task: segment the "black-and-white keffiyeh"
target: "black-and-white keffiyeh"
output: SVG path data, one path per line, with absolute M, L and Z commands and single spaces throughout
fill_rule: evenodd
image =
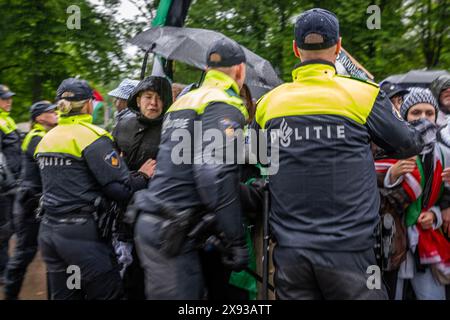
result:
M 421 135 L 424 142 L 424 147 L 421 152 L 420 155 L 425 155 L 433 151 L 434 146 L 436 142 L 437 126 L 434 122 L 430 122 L 428 119 L 422 118 L 411 122 L 410 123 L 416 130 L 420 132 Z
M 444 145 L 448 148 L 450 148 L 450 118 L 448 118 L 447 121 L 447 125 L 446 125 L 439 130 L 438 137 L 438 142 Z

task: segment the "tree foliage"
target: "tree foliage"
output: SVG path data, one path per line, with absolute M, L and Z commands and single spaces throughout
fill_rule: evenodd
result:
M 345 1 L 323 0 L 310 1 L 288 0 L 255 1 L 243 0 L 226 1 L 220 0 L 193 0 L 187 16 L 186 26 L 211 29 L 222 32 L 271 62 L 284 81 L 289 81 L 292 68 L 298 61 L 292 53 L 293 27 L 295 19 L 302 11 L 315 7 L 326 8 L 336 13 L 340 21 L 343 46 L 374 75 L 378 82 L 389 75 L 422 68 L 449 69 L 450 63 L 449 8 L 450 0 L 349 0 Z M 60 0 L 0 0 L 0 9 L 2 16 L 0 23 L 0 83 L 4 83 L 17 93 L 12 114 L 18 121 L 28 118 L 27 108 L 35 101 L 42 99 L 53 100 L 57 86 L 62 80 L 70 76 L 79 76 L 90 81 L 93 86 L 105 93 L 123 78 L 138 74 L 143 55 L 140 50 L 132 58 L 124 52 L 127 40 L 150 26 L 151 21 L 161 0 L 127 0 L 138 8 L 141 16 L 134 19 L 117 21 L 118 11 L 122 0 L 76 0 L 68 2 Z M 175 63 L 175 82 L 190 83 L 199 79 L 200 72 L 183 64 Z M 77 5 L 81 11 L 81 29 L 68 29 L 66 24 L 69 16 L 66 9 L 71 5 Z M 366 25 L 371 14 L 366 9 L 375 3 L 381 10 L 381 28 L 370 30 Z
M 329 0 L 319 1 L 278 0 L 260 1 L 236 0 L 232 1 L 210 0 L 194 0 L 188 15 L 187 26 L 217 30 L 231 37 L 271 62 L 284 80 L 289 80 L 291 70 L 297 61 L 292 52 L 293 29 L 296 16 L 305 10 L 315 7 L 321 7 L 335 12 L 340 21 L 343 46 L 370 71 L 380 80 L 391 74 L 399 73 L 420 68 L 449 69 L 450 64 L 449 7 L 449 0 L 390 0 L 364 1 L 358 0 L 336 1 Z M 367 12 L 367 7 L 376 4 L 381 10 L 381 29 L 371 29 L 367 28 L 367 20 L 371 14 Z
M 130 67 L 125 59 L 122 47 L 127 37 L 124 27 L 114 22 L 113 11 L 99 11 L 88 1 L 72 1 L 68 3 L 64 1 L 52 0 L 43 1 L 37 0 L 1 0 L 0 5 L 0 10 L 3 14 L 0 20 L 0 83 L 7 83 L 17 94 L 14 103 L 12 114 L 17 120 L 25 120 L 28 116 L 26 110 L 32 102 L 43 99 L 53 100 L 57 86 L 64 79 L 68 77 L 79 76 L 90 81 L 93 86 L 101 86 L 118 77 L 122 70 L 126 70 Z M 80 29 L 68 29 L 67 20 L 71 14 L 66 12 L 69 5 L 77 5 L 80 9 Z

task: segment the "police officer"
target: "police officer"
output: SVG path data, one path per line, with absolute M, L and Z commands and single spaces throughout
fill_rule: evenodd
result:
M 236 132 L 243 128 L 248 117 L 248 113 L 239 95 L 239 90 L 245 80 L 245 55 L 241 47 L 233 41 L 221 39 L 211 44 L 206 57 L 208 69 L 201 87 L 178 98 L 165 114 L 157 162 L 157 169 L 148 189 L 136 195 L 133 206 L 141 211 L 135 228 L 137 249 L 145 272 L 146 299 L 199 299 L 203 297 L 204 281 L 201 270 L 201 264 L 195 240 L 185 235 L 196 223 L 195 216 L 203 210 L 215 214 L 217 231 L 226 242 L 228 251 L 223 257 L 224 264 L 233 270 L 242 270 L 248 262 L 248 253 L 244 237 L 244 230 L 239 193 L 239 169 L 236 161 L 224 161 L 222 157 L 228 148 L 236 147 Z M 199 140 L 205 132 L 214 133 L 216 144 L 216 158 L 210 158 L 205 155 L 205 161 L 201 161 L 204 148 L 209 142 Z M 173 236 L 169 225 L 176 227 L 188 226 L 179 232 L 175 231 Z M 188 220 L 177 224 L 173 217 Z M 178 149 L 180 143 L 186 145 L 184 150 Z M 194 149 L 193 145 L 199 146 L 201 150 Z
M 116 260 L 110 243 L 101 237 L 95 218 L 103 214 L 99 199 L 103 197 L 119 202 L 127 202 L 135 190 L 145 187 L 148 181 L 142 176 L 131 176 L 125 164 L 114 148 L 111 136 L 104 130 L 92 124 L 92 90 L 84 80 L 70 78 L 63 81 L 57 90 L 58 109 L 62 112 L 59 125 L 45 135 L 38 145 L 35 153 L 41 172 L 43 192 L 43 209 L 44 213 L 39 233 L 39 244 L 47 268 L 51 295 L 51 299 L 118 299 L 121 295 L 121 282 Z M 149 174 L 147 163 L 139 170 Z M 72 276 L 73 282 L 68 281 L 68 276 Z
M 386 94 L 394 106 L 397 111 L 399 111 L 401 106 L 403 102 L 403 97 L 410 92 L 408 91 L 410 90 L 405 89 L 394 83 L 388 82 L 384 82 L 381 86 L 381 90 L 383 90 Z
M 15 94 L 7 86 L 0 84 L 0 152 L 3 156 L 5 161 L 4 165 L 11 174 L 11 179 L 4 179 L 10 182 L 8 184 L 8 189 L 13 186 L 13 182 L 19 177 L 21 164 L 18 160 L 21 154 L 20 143 L 20 136 L 14 121 L 9 115 L 12 107 L 12 98 Z M 7 193 L 8 190 L 0 190 L 0 277 L 0 283 L 3 282 L 4 273 L 8 260 L 8 243 L 13 231 L 12 222 L 13 195 Z
M 274 251 L 276 295 L 278 299 L 387 299 L 383 286 L 378 290 L 369 290 L 367 283 L 374 283 L 366 272 L 371 265 L 376 266 L 374 251 L 374 231 L 378 221 L 379 197 L 373 160 L 369 144 L 371 139 L 392 157 L 405 158 L 418 154 L 422 148 L 422 141 L 418 133 L 397 116 L 390 101 L 376 84 L 336 74 L 335 61 L 341 46 L 338 18 L 327 10 L 317 8 L 306 11 L 299 16 L 295 24 L 294 54 L 302 61 L 293 71 L 293 82 L 281 85 L 270 92 L 259 101 L 255 117 L 258 127 L 265 130 L 273 139 L 273 143 L 279 142 L 279 160 L 278 173 L 269 176 L 269 185 L 271 205 L 270 224 L 273 236 L 277 244 Z M 376 279 L 379 285 L 382 279 Z
M 22 168 L 19 187 L 14 204 L 13 212 L 15 231 L 17 239 L 14 253 L 8 263 L 5 275 L 5 285 L 4 289 L 5 299 L 17 299 L 28 266 L 35 256 L 37 249 L 37 238 L 39 227 L 39 223 L 35 216 L 35 211 L 38 207 L 39 199 L 42 193 L 42 186 L 39 168 L 35 159 L 34 154 L 36 147 L 46 133 L 51 129 L 57 125 L 58 118 L 55 111 L 56 105 L 52 104 L 48 101 L 39 101 L 32 105 L 30 109 L 32 128 L 30 132 L 26 135 L 22 144 Z

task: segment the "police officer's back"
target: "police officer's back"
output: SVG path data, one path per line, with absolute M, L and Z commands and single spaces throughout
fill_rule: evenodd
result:
M 142 211 L 136 226 L 136 240 L 139 254 L 146 273 L 146 294 L 148 299 L 200 299 L 203 295 L 203 279 L 196 242 L 180 232 L 170 239 L 161 229 L 163 222 L 173 220 L 164 213 L 169 211 L 180 217 L 193 217 L 187 222 L 192 228 L 195 223 L 194 217 L 203 211 L 214 213 L 217 220 L 217 227 L 223 235 L 231 252 L 224 261 L 228 267 L 240 270 L 246 266 L 248 255 L 244 237 L 244 231 L 239 194 L 239 170 L 236 160 L 226 162 L 219 156 L 218 163 L 211 163 L 202 159 L 201 151 L 193 149 L 196 144 L 203 150 L 210 142 L 202 141 L 202 134 L 216 132 L 217 154 L 225 155 L 226 148 L 234 146 L 236 141 L 235 132 L 242 129 L 248 117 L 247 110 L 238 94 L 245 78 L 245 54 L 238 44 L 223 39 L 212 44 L 207 55 L 208 69 L 204 81 L 200 87 L 178 98 L 166 113 L 162 129 L 161 142 L 157 159 L 157 170 L 147 190 L 136 196 L 134 206 Z M 175 243 L 181 243 L 174 250 Z M 184 146 L 183 150 L 178 148 Z
M 334 63 L 340 48 L 339 25 L 337 18 L 333 13 L 322 9 L 312 9 L 303 13 L 296 22 L 294 52 L 302 61 L 293 71 L 293 82 L 282 85 L 268 93 L 258 104 L 255 118 L 258 126 L 275 136 L 279 142 L 279 171 L 269 177 L 269 187 L 271 194 L 271 227 L 277 246 L 273 254 L 277 270 L 275 277 L 278 297 L 284 299 L 319 299 L 383 298 L 385 294 L 380 290 L 367 290 L 365 273 L 368 266 L 375 263 L 373 252 L 374 237 L 373 233 L 378 221 L 379 199 L 373 160 L 369 143 L 372 140 L 394 157 L 409 157 L 421 151 L 421 140 L 416 132 L 395 115 L 392 105 L 376 84 L 337 75 Z M 294 262 L 299 268 L 290 268 Z
M 58 107 L 62 113 L 58 126 L 49 132 L 41 141 L 36 150 L 36 154 L 41 172 L 43 188 L 43 217 L 39 237 L 39 242 L 49 275 L 51 296 L 55 299 L 114 299 L 119 297 L 121 293 L 120 276 L 110 243 L 101 238 L 94 217 L 103 213 L 98 204 L 104 202 L 99 200 L 105 197 L 119 202 L 128 200 L 136 189 L 145 187 L 147 181 L 134 179 L 130 175 L 127 167 L 114 148 L 111 136 L 104 130 L 92 124 L 92 90 L 84 80 L 70 78 L 63 81 L 57 91 Z M 81 290 L 71 290 L 66 284 L 68 274 L 67 269 L 71 264 L 80 268 Z

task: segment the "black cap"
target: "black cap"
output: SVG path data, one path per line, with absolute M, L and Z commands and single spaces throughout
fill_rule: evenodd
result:
M 63 81 L 60 85 L 57 90 L 57 94 L 56 99 L 57 100 L 63 99 L 71 101 L 80 101 L 92 98 L 93 96 L 93 91 L 85 80 L 78 79 L 74 78 L 68 78 Z
M 222 38 L 213 42 L 209 48 L 207 52 L 206 63 L 208 67 L 228 67 L 242 63 L 246 63 L 246 59 L 244 51 L 240 45 L 236 42 L 228 38 Z
M 381 86 L 381 90 L 382 90 L 385 92 L 389 99 L 397 95 L 404 95 L 410 92 L 409 91 L 409 90 L 403 88 L 397 84 L 389 82 L 384 82 Z
M 15 95 L 15 93 L 11 91 L 10 90 L 7 86 L 0 84 L 0 99 L 8 99 Z
M 40 115 L 46 112 L 57 109 L 56 108 L 56 105 L 48 101 L 41 101 L 34 103 L 30 108 L 31 119 L 34 120 Z
M 298 48 L 306 50 L 319 50 L 331 47 L 337 43 L 339 39 L 339 21 L 335 14 L 327 10 L 319 8 L 315 8 L 303 12 L 296 20 L 294 31 L 295 40 Z M 315 34 L 320 35 L 319 39 L 311 39 L 311 41 L 307 41 L 306 38 L 309 34 Z

